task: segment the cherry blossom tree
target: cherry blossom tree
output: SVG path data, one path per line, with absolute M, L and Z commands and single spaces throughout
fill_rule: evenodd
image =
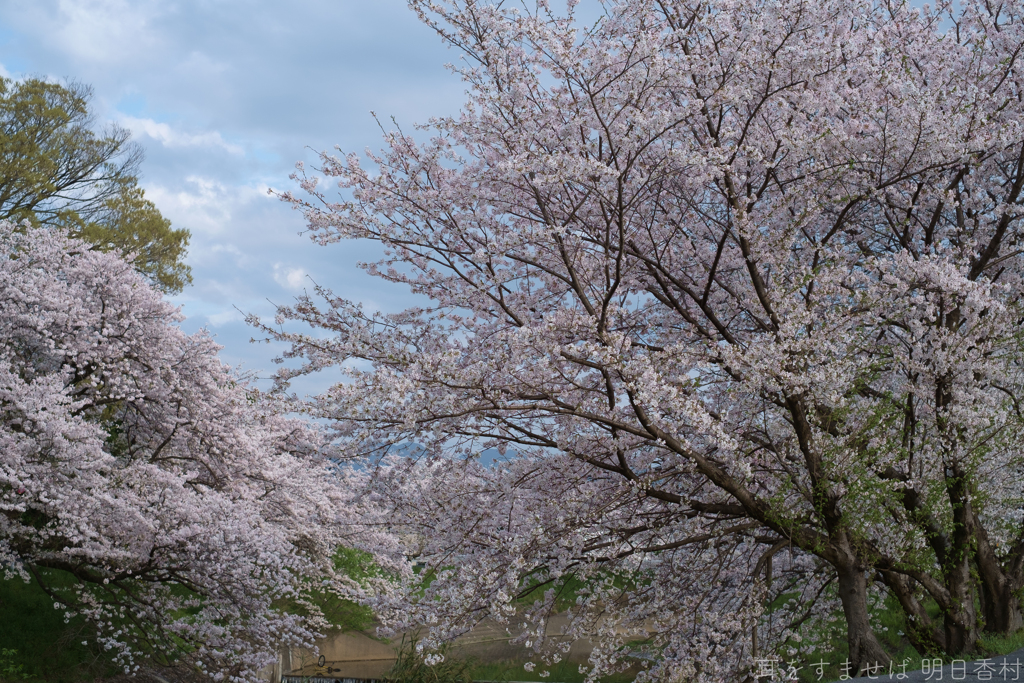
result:
M 967 1 L 922 8 L 903 2 L 823 0 L 608 1 L 592 25 L 543 1 L 529 4 L 413 0 L 410 4 L 461 55 L 469 99 L 458 117 L 431 120 L 422 135 L 388 132 L 383 152 L 322 157 L 319 169 L 297 175 L 308 198 L 283 195 L 301 209 L 319 243 L 365 238 L 381 243 L 387 256 L 367 270 L 430 301 L 398 314 L 372 313 L 323 289 L 279 311 L 277 322 L 299 321 L 320 331 L 308 334 L 266 326 L 303 365 L 280 372 L 280 381 L 335 366 L 348 377 L 306 407 L 312 415 L 332 422 L 341 453 L 380 461 L 367 475 L 367 496 L 387 510 L 406 553 L 430 567 L 432 582 L 381 597 L 379 608 L 397 627 L 427 623 L 438 642 L 489 616 L 527 625 L 522 637 L 548 663 L 562 656 L 563 645 L 544 636 L 551 613 L 568 608 L 571 635 L 596 639 L 592 676 L 634 663 L 652 680 L 738 680 L 750 674 L 754 657 L 808 652 L 833 610 L 842 609 L 853 672 L 890 661 L 872 627 L 872 611 L 888 596 L 905 611 L 908 638 L 923 653 L 976 651 L 980 626 L 1001 633 L 1020 627 L 1024 558 L 1021 488 L 1021 206 L 1024 183 L 1024 108 L 1018 59 L 1024 44 L 1024 4 Z M 503 456 L 485 468 L 475 458 L 489 448 Z M 342 188 L 337 198 L 321 188 L 324 179 Z
M 306 587 L 332 576 L 329 560 L 339 541 L 335 531 L 341 489 L 319 454 L 319 436 L 304 423 L 279 416 L 281 409 L 217 360 L 218 347 L 204 331 L 190 337 L 179 330 L 180 314 L 120 257 L 95 251 L 55 230 L 1 223 L 0 228 L 0 495 L 0 557 L 8 580 L 34 580 L 53 597 L 55 608 L 86 617 L 95 628 L 95 638 L 129 671 L 138 670 L 140 654 L 159 663 L 183 657 L 218 680 L 255 680 L 258 670 L 274 660 L 281 644 L 311 646 L 319 624 L 277 608 L 284 601 L 302 601 Z

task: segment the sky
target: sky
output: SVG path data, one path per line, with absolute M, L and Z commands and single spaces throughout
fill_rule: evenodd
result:
M 99 125 L 116 124 L 129 129 L 145 151 L 140 185 L 172 225 L 192 231 L 188 258 L 195 284 L 170 299 L 183 310 L 186 332 L 207 328 L 222 346 L 222 360 L 269 377 L 284 346 L 248 341 L 259 333 L 244 324 L 244 312 L 272 318 L 275 304 L 287 304 L 315 282 L 371 310 L 398 311 L 411 301 L 404 289 L 367 276 L 356 264 L 380 256 L 375 244 L 352 242 L 317 247 L 305 234 L 302 215 L 267 192 L 299 189 L 289 177 L 298 161 L 315 162 L 317 152 L 379 150 L 382 134 L 371 111 L 390 129 L 392 116 L 404 130 L 431 117 L 457 113 L 465 97 L 465 85 L 443 65 L 459 58 L 399 0 L 0 0 L 0 74 L 12 78 L 36 77 L 87 84 L 93 88 L 92 109 Z M 294 382 L 293 389 L 302 395 L 326 389 L 329 377 Z

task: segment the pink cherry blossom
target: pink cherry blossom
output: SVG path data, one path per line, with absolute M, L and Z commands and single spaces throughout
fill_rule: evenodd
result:
M 1024 102 L 1019 58 L 1024 45 L 1024 3 L 971 0 L 928 7 L 860 0 L 713 0 L 707 3 L 624 0 L 606 3 L 596 24 L 575 20 L 574 10 L 461 0 L 412 0 L 411 7 L 461 54 L 468 99 L 459 117 L 435 119 L 415 132 L 389 131 L 383 151 L 322 157 L 320 168 L 296 175 L 308 197 L 283 196 L 304 212 L 315 240 L 373 239 L 387 252 L 368 272 L 407 287 L 425 303 L 396 314 L 373 313 L 324 289 L 278 311 L 291 328 L 262 327 L 303 364 L 279 373 L 281 389 L 296 375 L 333 367 L 346 378 L 303 408 L 332 425 L 338 453 L 360 463 L 367 503 L 381 507 L 363 529 L 394 533 L 396 547 L 359 542 L 399 566 L 402 554 L 426 565 L 431 582 L 407 573 L 401 589 L 381 593 L 375 605 L 392 629 L 425 625 L 429 644 L 449 639 L 487 617 L 506 622 L 546 665 L 566 655 L 547 627 L 554 613 L 568 611 L 567 636 L 593 639 L 590 680 L 633 663 L 644 670 L 638 680 L 744 680 L 758 658 L 808 653 L 837 610 L 843 614 L 854 672 L 890 660 L 875 634 L 874 612 L 888 595 L 905 611 L 909 641 L 923 651 L 973 652 L 980 628 L 1006 633 L 1022 626 L 1019 591 L 1024 585 L 1024 504 L 1021 487 L 1021 208 L 1024 185 Z M 501 454 L 491 466 L 476 459 L 490 448 Z
M 282 599 L 298 599 L 307 582 L 332 577 L 329 559 L 339 541 L 340 484 L 320 455 L 319 435 L 302 421 L 281 417 L 281 407 L 217 360 L 218 347 L 204 331 L 190 337 L 179 330 L 180 314 L 122 260 L 51 230 L 0 223 L 0 490 L 0 559 L 8 580 L 36 580 L 52 595 L 56 608 L 84 616 L 95 629 L 98 641 L 130 671 L 142 648 L 157 660 L 181 656 L 221 680 L 255 680 L 258 670 L 274 660 L 281 644 L 310 646 L 323 619 L 308 621 L 278 609 Z M 70 589 L 46 571 L 60 570 L 78 581 Z

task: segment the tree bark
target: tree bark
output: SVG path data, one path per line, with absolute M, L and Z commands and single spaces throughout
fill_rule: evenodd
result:
M 914 582 L 907 577 L 892 571 L 879 571 L 882 580 L 899 602 L 906 616 L 905 630 L 909 641 L 922 657 L 939 654 L 944 651 L 945 634 L 939 631 L 924 606 L 914 594 Z
M 946 487 L 952 509 L 953 525 L 951 541 L 943 568 L 944 581 L 950 597 L 948 605 L 944 606 L 944 629 L 946 636 L 946 653 L 951 654 L 974 653 L 978 648 L 978 619 L 974 601 L 974 582 L 971 571 L 971 561 L 976 544 L 974 517 L 967 482 L 967 476 L 958 465 L 951 465 L 946 470 Z
M 980 588 L 979 593 L 985 633 L 1013 633 L 1024 626 L 1024 615 L 1022 615 L 1021 601 L 1017 593 L 1021 587 L 1018 577 L 1011 576 L 1006 572 L 996 556 L 988 538 L 986 530 L 975 519 L 975 531 L 977 545 L 975 559 L 978 570 Z
M 837 567 L 839 592 L 848 629 L 849 660 L 851 664 L 850 675 L 856 677 L 866 672 L 868 666 L 888 666 L 891 660 L 876 638 L 870 625 L 867 603 L 867 582 L 864 568 L 857 563 L 853 562 Z
M 951 655 L 976 652 L 978 645 L 978 620 L 974 602 L 973 585 L 970 568 L 969 558 L 965 556 L 946 570 L 946 585 L 950 594 L 950 602 L 944 611 L 944 630 L 946 641 L 946 652 Z

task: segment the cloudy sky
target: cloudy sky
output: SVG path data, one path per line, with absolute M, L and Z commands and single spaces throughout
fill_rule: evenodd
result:
M 432 116 L 456 113 L 464 97 L 464 86 L 443 64 L 459 59 L 399 0 L 0 0 L 0 73 L 17 79 L 29 75 L 92 85 L 96 117 L 128 127 L 146 152 L 141 185 L 167 218 L 192 232 L 189 259 L 195 284 L 175 299 L 187 317 L 186 330 L 207 327 L 222 345 L 225 361 L 269 374 L 280 348 L 248 343 L 254 332 L 243 323 L 241 311 L 267 315 L 315 281 L 371 308 L 393 310 L 403 307 L 404 292 L 366 276 L 355 263 L 375 258 L 374 245 L 349 243 L 320 248 L 302 235 L 302 216 L 266 192 L 296 188 L 288 177 L 298 160 L 315 161 L 314 151 L 379 149 L 381 136 L 370 110 L 387 123 L 392 116 L 405 128 Z M 322 389 L 320 381 L 294 386 L 302 393 Z

